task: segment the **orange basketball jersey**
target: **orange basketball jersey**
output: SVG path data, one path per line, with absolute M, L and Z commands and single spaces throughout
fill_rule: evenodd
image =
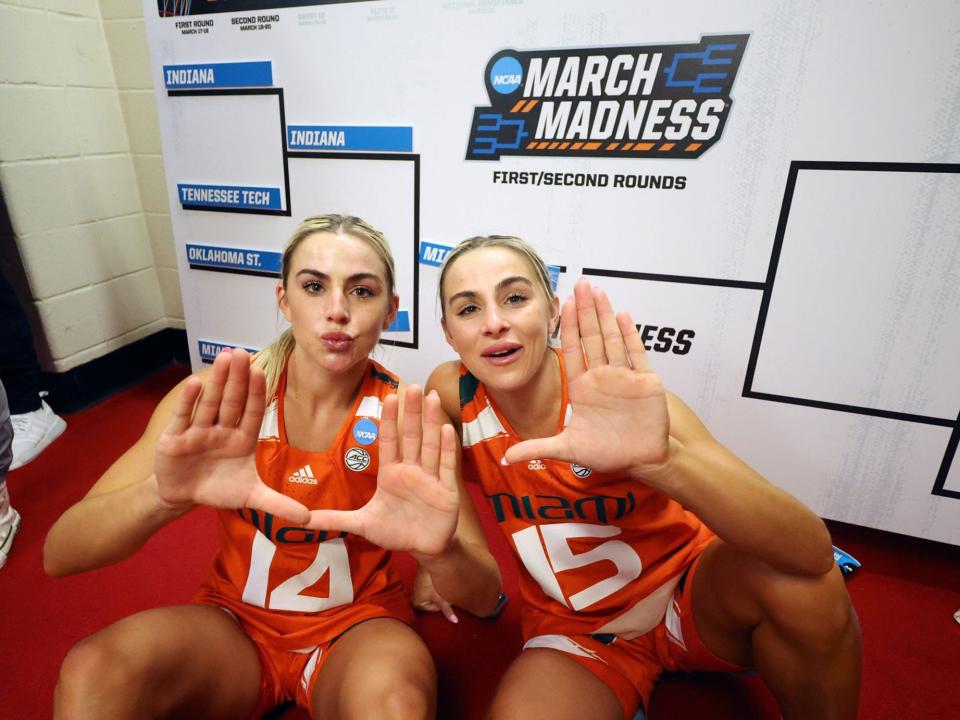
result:
M 645 632 L 660 622 L 679 577 L 714 536 L 699 519 L 662 493 L 631 479 L 597 472 L 575 464 L 546 459 L 505 466 L 500 462 L 508 448 L 521 440 L 476 378 L 461 364 L 460 393 L 464 474 L 466 478 L 480 482 L 500 527 L 524 569 L 519 582 L 524 602 L 523 627 L 525 640 L 538 635 L 585 633 L 613 633 L 629 637 Z M 567 382 L 561 353 L 557 352 L 562 378 L 563 393 L 558 434 L 574 412 L 567 398 Z
M 282 650 L 306 650 L 335 637 L 362 620 L 386 616 L 412 622 L 412 607 L 390 562 L 390 553 L 358 536 L 345 533 L 309 530 L 273 515 L 249 509 L 219 511 L 219 549 L 211 575 L 195 600 L 221 606 L 237 615 L 248 635 Z M 275 397 L 268 407 L 261 428 L 256 455 L 257 471 L 265 484 L 313 509 L 357 509 L 374 495 L 378 466 L 379 422 L 383 399 L 396 391 L 398 380 L 371 360 L 349 417 L 326 452 L 306 452 L 288 444 L 283 417 L 286 372 L 282 377 Z

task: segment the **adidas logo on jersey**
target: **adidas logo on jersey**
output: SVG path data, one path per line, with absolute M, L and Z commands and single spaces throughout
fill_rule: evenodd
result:
M 528 470 L 545 470 L 546 466 L 541 460 L 537 459 L 532 459 L 528 464 Z
M 309 465 L 306 465 L 295 472 L 288 478 L 288 482 L 313 485 L 317 485 L 318 481 L 315 477 L 311 468 Z

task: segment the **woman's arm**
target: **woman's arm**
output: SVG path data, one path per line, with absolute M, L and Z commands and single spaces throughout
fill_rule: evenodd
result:
M 434 591 L 450 604 L 460 607 L 479 617 L 488 617 L 494 612 L 499 600 L 501 589 L 501 578 L 498 566 L 488 548 L 477 513 L 469 496 L 461 481 L 460 485 L 461 499 L 457 530 L 446 550 L 435 556 L 412 554 L 422 569 L 429 577 Z
M 826 572 L 834 565 L 830 536 L 822 520 L 789 493 L 773 485 L 716 440 L 689 407 L 672 393 L 667 393 L 670 423 L 669 452 L 668 460 L 659 467 L 640 470 L 634 474 L 636 479 L 660 490 L 692 512 L 727 542 L 785 572 L 816 575 Z
M 185 380 L 165 396 L 154 412 L 141 438 L 107 470 L 80 501 L 73 505 L 53 524 L 46 537 L 43 552 L 44 569 L 50 576 L 62 576 L 110 565 L 131 556 L 159 529 L 189 511 L 188 507 L 171 507 L 160 498 L 153 469 L 157 440 L 170 421 L 174 406 L 186 383 Z
M 431 590 L 444 600 L 465 609 L 479 617 L 488 617 L 498 605 L 501 589 L 501 578 L 498 566 L 489 550 L 476 509 L 463 481 L 461 469 L 461 454 L 458 440 L 457 447 L 457 480 L 460 490 L 460 504 L 457 531 L 447 552 L 440 558 L 417 557 L 420 566 L 429 578 L 431 584 L 420 587 L 414 599 L 416 605 L 431 603 Z M 435 369 L 428 380 L 425 390 L 428 394 L 434 391 L 438 394 L 445 419 L 453 424 L 459 437 L 459 363 L 447 362 Z
M 487 617 L 493 613 L 498 603 L 501 591 L 501 577 L 498 565 L 489 550 L 476 509 L 463 481 L 461 469 L 461 448 L 457 439 L 456 456 L 456 473 L 460 500 L 457 529 L 447 549 L 441 555 L 433 557 L 413 554 L 421 568 L 428 574 L 434 592 L 446 601 L 464 609 L 477 617 Z M 443 400 L 449 400 L 449 384 L 446 393 L 439 393 L 445 421 L 449 419 L 450 403 Z M 435 371 L 428 382 L 427 393 L 436 388 L 432 386 L 437 380 Z
M 250 357 L 242 350 L 221 353 L 205 377 L 191 376 L 163 398 L 142 437 L 95 484 L 85 497 L 62 515 L 49 531 L 44 548 L 44 568 L 50 575 L 63 575 L 100 567 L 124 559 L 140 548 L 157 530 L 199 504 L 220 508 L 252 507 L 298 522 L 306 522 L 310 513 L 300 503 L 265 486 L 258 477 L 255 464 L 255 452 L 265 404 L 265 383 L 262 371 L 250 367 Z

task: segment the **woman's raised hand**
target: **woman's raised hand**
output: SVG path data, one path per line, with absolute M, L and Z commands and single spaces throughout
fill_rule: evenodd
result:
M 425 399 L 419 386 L 406 387 L 401 435 L 398 431 L 398 397 L 390 394 L 384 401 L 381 415 L 379 441 L 379 467 L 376 492 L 367 504 L 354 511 L 313 510 L 308 526 L 312 528 L 355 533 L 384 548 L 432 556 L 442 554 L 456 530 L 459 505 L 459 494 L 456 472 L 457 444 L 453 427 L 445 422 L 438 395 L 432 391 Z
M 622 472 L 641 477 L 665 464 L 670 456 L 669 425 L 665 390 L 648 362 L 640 335 L 629 314 L 625 312 L 615 315 L 605 293 L 582 279 L 575 286 L 574 297 L 565 301 L 561 315 L 561 341 L 568 381 L 568 391 L 572 414 L 569 424 L 558 436 L 521 442 L 511 447 L 504 456 L 507 463 L 516 463 L 540 457 L 575 463 L 602 472 Z
M 176 406 L 172 420 L 158 440 L 154 469 L 161 501 L 173 507 L 188 507 L 199 504 L 228 509 L 250 507 L 301 524 L 309 519 L 309 511 L 302 504 L 267 487 L 257 475 L 255 453 L 265 406 L 265 379 L 261 369 L 251 367 L 250 356 L 242 349 L 220 352 L 206 380 L 193 376 L 187 382 Z

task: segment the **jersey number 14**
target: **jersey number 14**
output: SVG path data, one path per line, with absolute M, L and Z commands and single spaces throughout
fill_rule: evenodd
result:
M 269 591 L 270 568 L 277 549 L 276 545 L 268 538 L 258 531 L 255 536 L 252 547 L 250 567 L 242 598 L 245 603 L 273 610 L 315 613 L 352 602 L 354 597 L 348 554 L 343 538 L 337 537 L 318 544 L 316 557 L 305 570 L 288 578 Z M 326 598 L 300 594 L 320 580 L 329 571 L 329 592 Z

